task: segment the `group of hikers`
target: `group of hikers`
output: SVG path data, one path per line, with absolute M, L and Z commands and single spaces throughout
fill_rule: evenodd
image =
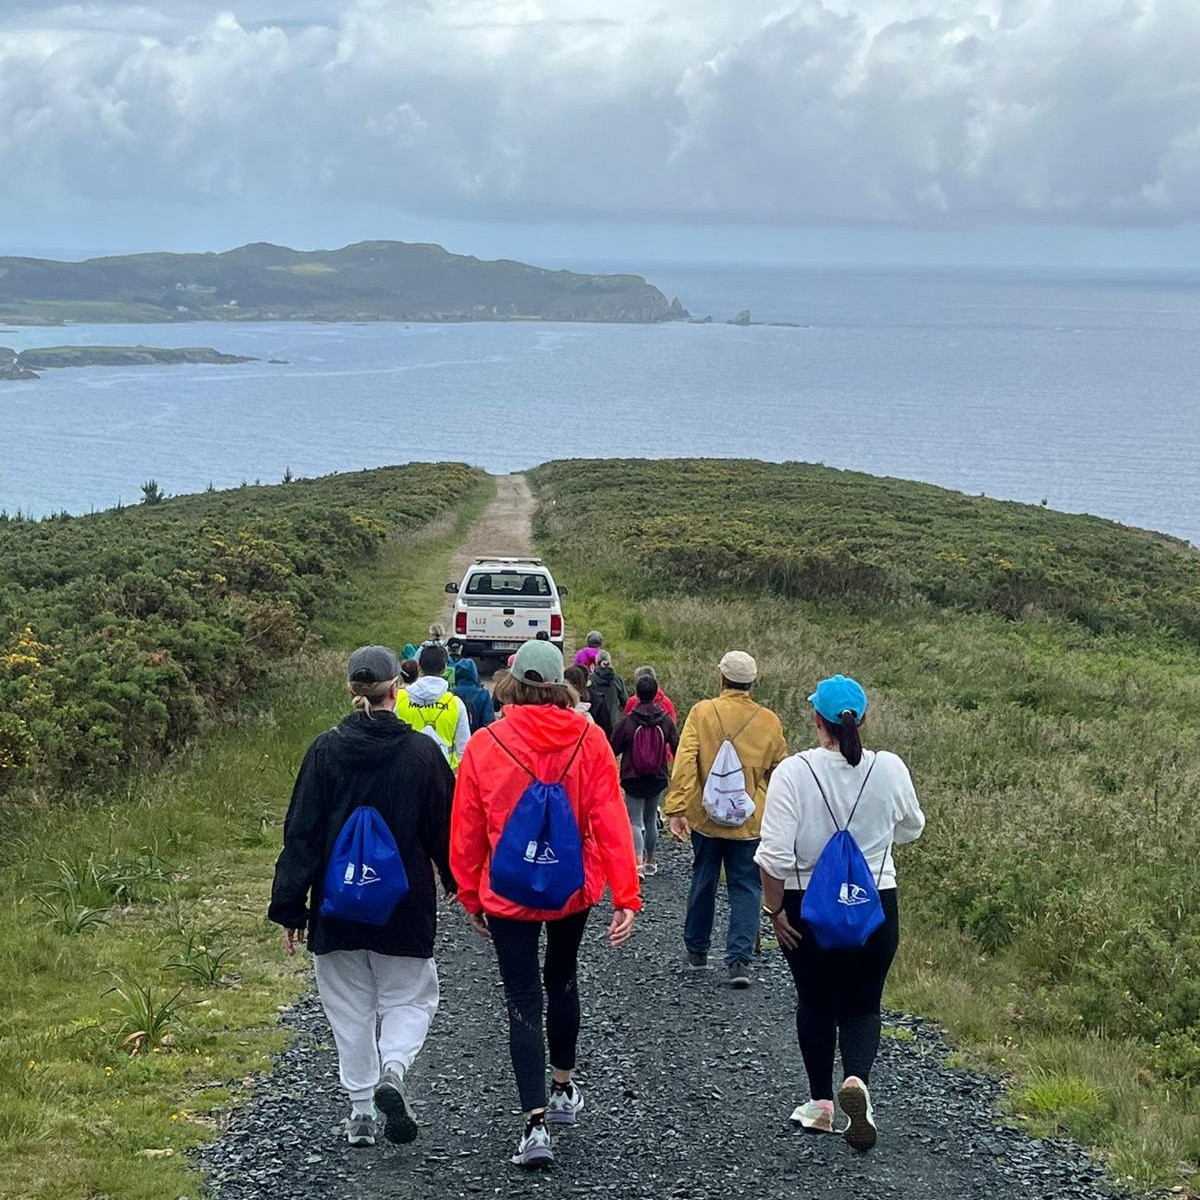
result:
M 660 805 L 672 836 L 692 846 L 691 879 L 682 936 L 687 971 L 706 971 L 722 875 L 730 906 L 723 958 L 730 987 L 748 988 L 763 916 L 769 920 L 796 983 L 796 1031 L 810 1094 L 790 1115 L 796 1126 L 813 1133 L 841 1133 L 852 1147 L 866 1151 L 877 1139 L 868 1082 L 880 1041 L 882 992 L 899 937 L 894 846 L 919 838 L 925 822 L 906 764 L 892 752 L 864 750 L 860 738 L 869 703 L 861 685 L 839 674 L 820 680 L 810 698 L 816 745 L 789 756 L 780 717 L 752 699 L 759 668 L 751 654 L 732 649 L 716 664 L 716 695 L 693 704 L 679 731 L 674 707 L 650 668 L 638 668 L 630 696 L 596 631 L 569 667 L 554 643 L 525 641 L 493 685 L 494 706 L 471 711 L 478 671 L 433 629 L 428 644 L 407 648 L 404 662 L 386 646 L 363 646 L 350 655 L 346 680 L 355 710 L 309 746 L 294 785 L 268 916 L 282 927 L 287 954 L 306 941 L 337 1050 L 340 1081 L 352 1104 L 345 1135 L 353 1146 L 412 1142 L 419 1134 L 404 1078 L 425 1041 L 440 996 L 434 959 L 438 882 L 494 951 L 507 1005 L 510 1053 L 524 1120 L 511 1161 L 530 1168 L 554 1159 L 549 1127 L 575 1124 L 585 1101 L 574 1075 L 581 1014 L 576 967 L 586 924 L 607 889 L 613 902 L 607 942 L 616 949 L 632 935 L 646 876 L 655 874 Z M 843 1071 L 836 1089 L 834 1071 L 839 1049 Z

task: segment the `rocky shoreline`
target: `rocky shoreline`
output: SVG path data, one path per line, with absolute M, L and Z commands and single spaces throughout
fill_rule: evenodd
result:
M 199 364 L 228 365 L 259 361 L 251 357 L 223 353 L 208 347 L 174 348 L 160 348 L 141 346 L 62 346 L 18 351 L 0 346 L 0 380 L 27 380 L 40 378 L 38 371 L 71 367 Z

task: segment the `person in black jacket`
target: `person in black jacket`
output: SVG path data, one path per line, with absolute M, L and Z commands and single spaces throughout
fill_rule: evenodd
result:
M 434 954 L 437 902 L 434 867 L 448 896 L 457 892 L 449 864 L 449 826 L 455 776 L 432 739 L 418 734 L 395 716 L 399 663 L 394 651 L 382 646 L 365 646 L 350 655 L 348 685 L 356 711 L 313 740 L 300 767 L 284 827 L 284 844 L 276 867 L 268 918 L 283 927 L 283 946 L 290 956 L 305 939 L 313 955 L 318 992 L 333 1032 L 338 1055 L 340 1080 L 353 1106 L 345 1129 L 351 1146 L 374 1145 L 385 1113 L 384 1136 L 396 1143 L 412 1142 L 419 1132 L 404 1089 L 404 1075 L 424 1043 L 440 997 Z M 385 925 L 373 925 L 321 915 L 324 877 L 338 835 L 353 812 L 364 805 L 376 808 L 394 837 L 410 887 Z
M 616 674 L 611 655 L 603 650 L 597 655 L 589 686 L 589 698 L 591 705 L 591 716 L 607 737 L 611 738 L 624 713 L 624 708 L 629 698 L 628 689 L 623 679 Z

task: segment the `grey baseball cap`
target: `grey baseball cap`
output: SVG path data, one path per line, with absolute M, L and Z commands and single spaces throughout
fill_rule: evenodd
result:
M 512 674 L 518 680 L 535 685 L 560 684 L 564 681 L 564 668 L 562 654 L 553 643 L 542 641 L 532 640 L 524 643 L 516 654 L 511 668 Z
M 369 684 L 389 682 L 399 676 L 399 661 L 394 651 L 387 647 L 378 645 L 368 645 L 356 649 L 350 656 L 347 669 L 347 680 L 352 683 Z

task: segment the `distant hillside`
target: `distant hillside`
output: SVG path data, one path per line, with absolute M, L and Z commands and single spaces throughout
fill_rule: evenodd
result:
M 218 254 L 144 254 L 93 259 L 78 263 L 26 258 L 0 258 L 0 320 L 16 324 L 53 324 L 63 322 L 151 322 L 207 320 L 394 320 L 417 321 L 536 320 L 646 323 L 685 318 L 686 311 L 639 275 L 585 275 L 549 270 L 508 260 L 486 261 L 450 253 L 440 246 L 394 242 L 364 242 L 331 251 L 304 252 L 260 242 Z

